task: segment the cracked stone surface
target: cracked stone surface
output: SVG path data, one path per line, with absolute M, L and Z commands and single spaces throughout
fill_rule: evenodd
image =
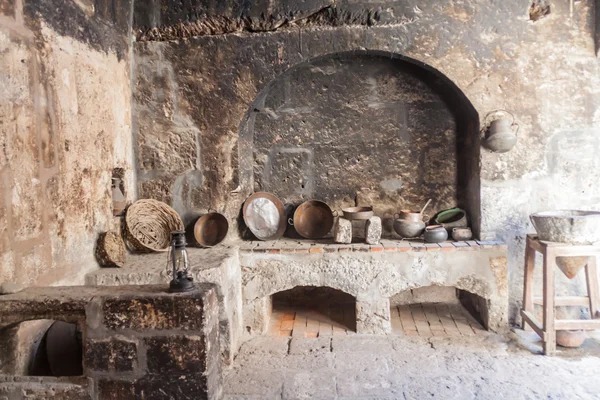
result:
M 225 399 L 378 399 L 382 400 L 435 398 L 444 399 L 540 399 L 597 399 L 600 394 L 600 334 L 591 334 L 581 349 L 560 349 L 556 357 L 547 357 L 539 354 L 541 350 L 539 339 L 532 333 L 518 330 L 506 336 L 486 333 L 471 337 L 457 337 L 377 336 L 361 335 L 324 337 L 315 339 L 290 337 L 257 337 L 243 345 L 235 360 L 233 368 L 226 372 L 224 385 Z

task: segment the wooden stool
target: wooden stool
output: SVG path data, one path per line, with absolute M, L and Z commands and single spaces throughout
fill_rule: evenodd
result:
M 573 245 L 542 241 L 538 239 L 537 235 L 527 235 L 525 257 L 524 293 L 523 302 L 523 307 L 520 312 L 523 321 L 522 325 L 525 330 L 527 323 L 540 336 L 543 342 L 543 350 L 545 355 L 552 355 L 556 350 L 556 330 L 589 330 L 600 329 L 600 302 L 596 258 L 600 253 L 600 246 L 594 245 Z M 588 296 L 573 296 L 555 297 L 554 287 L 555 283 L 556 257 L 563 256 L 589 256 L 589 262 L 585 265 Z M 592 320 L 555 320 L 555 306 L 589 306 Z M 534 299 L 532 291 L 536 252 L 543 254 L 543 297 Z M 541 304 L 543 308 L 543 324 L 541 327 L 534 316 L 534 304 Z

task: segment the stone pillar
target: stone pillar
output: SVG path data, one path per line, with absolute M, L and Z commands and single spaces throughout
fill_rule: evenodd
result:
M 201 284 L 196 290 L 187 293 L 175 294 L 166 293 L 165 286 L 136 287 L 130 294 L 105 295 L 92 299 L 86 308 L 86 335 L 84 345 L 84 374 L 95 381 L 97 398 L 102 400 L 175 398 L 180 399 L 219 399 L 222 395 L 221 361 L 219 347 L 219 312 L 217 296 L 213 285 Z
M 265 334 L 267 331 L 270 318 L 272 311 L 272 300 L 271 296 L 263 296 L 265 297 L 259 298 L 245 304 L 243 310 L 244 330 L 245 334 L 255 335 L 258 334 Z
M 391 332 L 390 307 L 389 299 L 380 297 L 361 297 L 357 297 L 356 304 L 357 333 L 362 334 L 386 334 Z

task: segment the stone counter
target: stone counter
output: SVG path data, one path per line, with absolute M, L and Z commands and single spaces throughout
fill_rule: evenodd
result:
M 390 332 L 390 297 L 406 290 L 429 286 L 447 286 L 454 287 L 479 299 L 474 307 L 479 308 L 484 326 L 493 331 L 501 331 L 507 328 L 507 306 L 508 302 L 506 246 L 499 242 L 447 242 L 440 244 L 425 244 L 421 241 L 402 241 L 382 240 L 382 244 L 372 245 L 361 244 L 339 245 L 326 242 L 287 241 L 273 242 L 246 242 L 241 249 L 243 314 L 245 330 L 253 334 L 266 332 L 271 306 L 271 295 L 299 286 L 322 286 L 340 290 L 356 298 L 357 333 L 381 334 Z

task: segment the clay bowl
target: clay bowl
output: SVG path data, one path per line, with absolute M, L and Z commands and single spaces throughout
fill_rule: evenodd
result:
M 472 239 L 472 233 L 471 228 L 466 227 L 468 228 L 453 228 L 452 231 L 452 238 L 456 241 L 464 241 Z
M 581 268 L 582 268 L 588 263 L 589 257 L 585 256 L 576 256 L 572 257 L 556 257 L 556 263 L 558 267 L 569 279 L 573 279 L 577 274 Z
M 425 228 L 424 236 L 424 240 L 429 243 L 440 243 L 445 241 L 448 237 L 447 231 L 443 225 L 430 225 Z
M 372 206 L 360 206 L 356 207 L 342 208 L 343 217 L 349 220 L 367 220 L 371 218 L 374 214 Z
M 558 330 L 556 333 L 556 340 L 557 344 L 563 347 L 572 348 L 576 348 L 581 346 L 585 340 L 586 336 L 585 331 L 581 330 Z

